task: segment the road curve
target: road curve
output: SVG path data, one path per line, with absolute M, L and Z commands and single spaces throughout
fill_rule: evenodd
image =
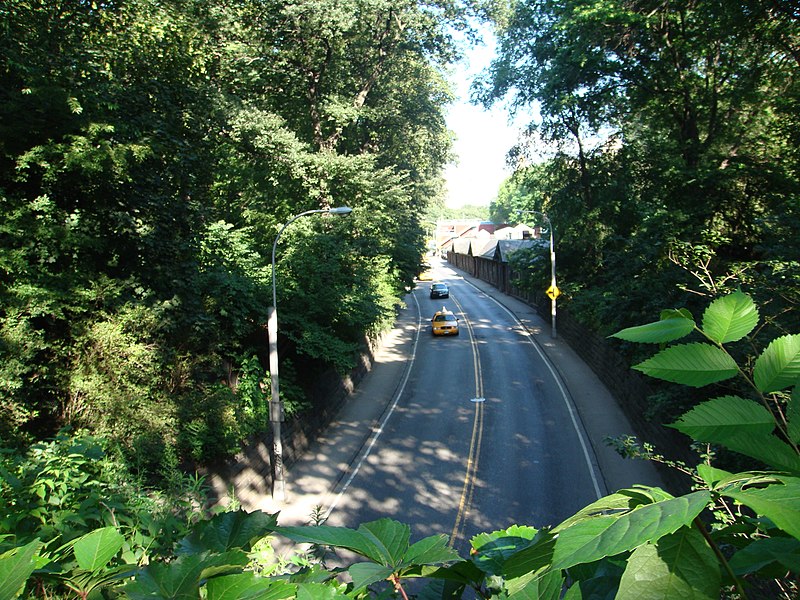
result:
M 606 492 L 597 472 L 592 450 L 562 382 L 546 358 L 513 314 L 446 266 L 436 268 L 437 277 L 451 286 L 451 298 L 443 300 L 429 300 L 426 285 L 417 286 L 410 301 L 417 310 L 419 328 L 403 386 L 326 511 L 329 524 L 356 527 L 359 523 L 389 516 L 410 524 L 416 538 L 441 532 L 450 536 L 452 545 L 462 552 L 473 535 L 518 524 L 554 525 Z M 443 304 L 460 317 L 461 335 L 447 338 L 430 336 L 429 318 Z

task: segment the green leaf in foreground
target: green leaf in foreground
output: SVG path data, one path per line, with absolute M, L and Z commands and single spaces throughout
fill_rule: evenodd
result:
M 383 564 L 386 560 L 386 554 L 384 550 L 376 545 L 372 536 L 366 536 L 359 531 L 348 528 L 322 525 L 318 526 L 276 527 L 276 532 L 281 534 L 296 542 L 317 544 L 329 546 L 345 548 L 373 561 Z
M 151 563 L 137 575 L 136 579 L 123 588 L 127 595 L 134 600 L 154 598 L 198 599 L 200 582 L 210 577 L 239 573 L 249 560 L 246 554 L 240 550 L 233 550 L 222 554 L 211 554 L 207 553 L 184 555 L 169 563 Z
M 178 552 L 182 554 L 198 553 L 209 550 L 217 552 L 223 552 L 238 548 L 249 551 L 253 543 L 271 533 L 277 527 L 277 515 L 259 511 L 247 512 L 243 510 L 239 510 L 217 514 L 210 520 L 199 523 L 186 538 L 181 541 Z
M 505 585 L 508 597 L 521 599 L 526 598 L 535 598 L 538 600 L 559 600 L 562 594 L 564 578 L 561 572 L 550 570 L 538 576 L 529 575 L 529 576 L 516 579 L 506 580 Z
M 438 534 L 423 539 L 410 546 L 404 553 L 401 558 L 404 565 L 435 565 L 459 560 L 459 556 L 457 552 L 448 546 L 448 537 L 443 534 Z
M 348 600 L 350 597 L 341 591 L 335 586 L 318 583 L 303 583 L 298 586 L 296 600 Z
M 472 562 L 480 568 L 482 572 L 491 575 L 500 575 L 507 559 L 520 551 L 529 547 L 534 539 L 541 533 L 533 527 L 514 525 L 507 529 L 480 533 L 471 539 L 472 554 Z
M 38 540 L 34 540 L 28 544 L 11 550 L 0 555 L 0 600 L 10 600 L 17 597 L 22 590 L 28 578 L 34 570 L 36 566 L 33 558 L 43 544 Z
M 765 436 L 771 434 L 776 424 L 771 413 L 763 406 L 753 401 L 734 396 L 723 396 L 702 403 L 685 413 L 676 423 L 669 425 L 697 441 L 725 444 L 730 438 L 745 435 Z
M 710 500 L 710 493 L 706 491 L 699 491 L 684 496 L 642 506 L 620 516 L 602 516 L 579 522 L 568 528 L 561 531 L 556 541 L 553 559 L 553 568 L 560 569 L 583 563 L 590 563 L 605 557 L 629 551 L 648 542 L 652 542 L 689 524 L 703 510 Z
M 94 571 L 104 566 L 122 549 L 125 539 L 114 527 L 107 527 L 90 532 L 76 540 L 73 547 L 75 557 L 80 568 L 90 571 Z
M 737 575 L 742 575 L 755 572 L 773 566 L 780 572 L 791 570 L 796 571 L 800 570 L 800 540 L 788 537 L 772 537 L 755 540 L 742 549 L 736 552 L 729 562 L 730 566 Z
M 720 593 L 721 577 L 719 564 L 713 552 L 700 533 L 689 527 L 684 527 L 673 533 L 663 537 L 655 543 L 648 543 L 635 549 L 629 558 L 627 567 L 621 579 L 618 592 L 615 598 L 619 600 L 659 600 L 667 598 L 675 598 L 703 600 L 719 599 Z
M 743 488 L 738 485 L 728 489 L 719 490 L 720 494 L 734 499 L 749 507 L 759 515 L 768 518 L 778 527 L 800 541 L 800 477 L 776 476 L 779 482 L 760 488 Z
M 753 373 L 755 385 L 763 394 L 782 390 L 800 384 L 800 334 L 782 336 L 772 341 L 761 355 L 756 360 Z
M 630 511 L 641 505 L 651 504 L 671 499 L 672 495 L 657 487 L 634 485 L 633 487 L 619 490 L 613 494 L 603 497 L 588 505 L 552 529 L 552 533 L 557 533 L 581 521 L 615 513 L 620 514 Z
M 673 346 L 664 350 L 633 368 L 638 370 L 652 377 L 693 387 L 700 387 L 728 379 L 736 375 L 738 371 L 736 362 L 722 349 L 704 343 L 693 343 Z
M 717 299 L 710 304 L 703 315 L 703 332 L 712 340 L 717 343 L 722 344 L 738 341 L 750 333 L 757 326 L 759 317 L 758 309 L 750 296 L 738 291 Z
M 556 538 L 548 531 L 542 530 L 531 544 L 508 557 L 503 563 L 501 573 L 507 579 L 523 578 L 527 575 L 537 576 L 546 569 L 552 561 Z
M 624 329 L 610 336 L 615 338 L 638 343 L 664 343 L 683 338 L 694 330 L 695 326 L 694 320 L 680 316 L 672 316 L 656 322 Z
M 699 405 L 686 413 L 675 423 L 670 426 L 701 442 L 720 444 L 734 451 L 756 459 L 775 469 L 793 472 L 800 472 L 800 457 L 792 447 L 772 434 L 775 427 L 774 417 L 766 408 L 752 401 L 733 396 L 727 396 L 710 400 Z
M 800 444 L 800 386 L 796 386 L 792 391 L 786 410 L 787 426 L 787 434 L 791 442 L 795 444 Z
M 384 518 L 360 525 L 357 531 L 367 538 L 371 539 L 375 547 L 379 548 L 383 559 L 377 562 L 387 565 L 394 566 L 400 563 L 405 553 L 409 548 L 410 538 L 410 526 L 388 518 Z
M 355 590 L 359 590 L 369 585 L 386 580 L 392 575 L 393 570 L 387 566 L 369 562 L 360 562 L 352 565 L 348 570 L 353 582 L 353 586 Z
M 433 565 L 456 561 L 459 559 L 458 553 L 447 546 L 447 538 L 442 535 L 431 536 L 409 546 L 410 526 L 385 518 L 363 524 L 356 530 L 343 527 L 321 526 L 287 527 L 278 527 L 275 531 L 298 542 L 311 543 L 346 548 L 376 563 L 396 569 L 412 565 Z
M 285 581 L 260 577 L 251 572 L 241 573 L 210 578 L 206 586 L 208 600 L 287 600 L 297 595 L 297 586 Z

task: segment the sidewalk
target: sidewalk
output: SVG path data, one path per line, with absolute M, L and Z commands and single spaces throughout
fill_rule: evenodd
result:
M 387 335 L 380 349 L 376 352 L 374 365 L 328 429 L 286 473 L 286 500 L 280 502 L 268 496 L 241 502 L 246 510 L 259 509 L 271 513 L 280 511 L 279 522 L 283 526 L 310 524 L 316 507 L 321 507 L 323 515 L 335 505 L 339 491 L 346 482 L 351 471 L 363 458 L 363 450 L 380 427 L 385 413 L 402 393 L 408 376 L 406 359 L 411 355 L 415 341 L 417 322 L 411 308 L 407 307 L 400 312 L 395 329 Z M 592 371 L 563 340 L 551 337 L 549 323 L 540 317 L 534 308 L 512 297 L 502 293 L 491 285 L 444 264 L 458 274 L 465 281 L 499 302 L 515 315 L 542 349 L 566 387 L 588 436 L 607 490 L 612 492 L 636 483 L 663 486 L 654 465 L 644 461 L 625 460 L 603 442 L 605 437 L 635 433 L 613 397 Z
M 399 314 L 393 330 L 386 335 L 380 347 L 375 353 L 372 369 L 363 379 L 329 427 L 286 472 L 286 497 L 283 503 L 267 495 L 241 505 L 247 510 L 259 509 L 269 513 L 280 512 L 279 524 L 285 526 L 310 524 L 312 515 L 319 506 L 327 512 L 335 504 L 340 488 L 360 460 L 364 449 L 380 426 L 392 403 L 402 394 L 408 374 L 408 360 L 414 345 L 417 332 L 417 318 L 408 304 Z

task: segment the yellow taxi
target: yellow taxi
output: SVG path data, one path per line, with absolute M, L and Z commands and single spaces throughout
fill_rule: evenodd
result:
M 439 335 L 459 335 L 459 330 L 458 319 L 454 314 L 443 306 L 441 310 L 436 312 L 431 320 L 432 326 L 432 333 L 434 336 Z

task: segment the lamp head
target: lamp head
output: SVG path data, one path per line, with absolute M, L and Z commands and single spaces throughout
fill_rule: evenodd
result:
M 341 206 L 339 207 L 334 207 L 328 210 L 329 214 L 342 215 L 347 215 L 351 213 L 353 209 L 347 206 Z

